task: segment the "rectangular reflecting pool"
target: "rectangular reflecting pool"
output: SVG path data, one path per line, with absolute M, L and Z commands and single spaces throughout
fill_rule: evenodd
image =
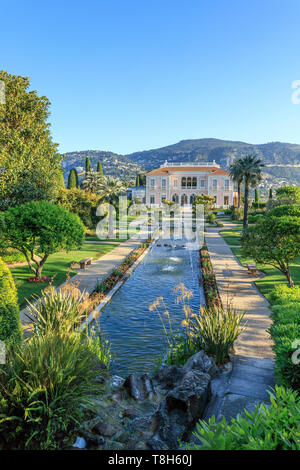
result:
M 174 288 L 180 283 L 184 283 L 187 288 L 193 291 L 194 295 L 190 300 L 190 304 L 195 312 L 205 303 L 203 289 L 199 283 L 201 274 L 199 267 L 199 251 L 187 249 L 182 242 L 158 240 L 144 259 L 136 269 L 132 275 L 104 308 L 96 321 L 100 322 L 101 332 L 110 343 L 115 357 L 111 367 L 112 372 L 125 377 L 131 372 L 143 373 L 152 371 L 159 358 L 163 358 L 167 349 L 167 344 L 157 312 L 149 311 L 149 307 L 157 297 L 163 297 L 174 323 L 174 328 L 179 328 L 184 317 L 182 310 L 182 306 L 175 303 Z

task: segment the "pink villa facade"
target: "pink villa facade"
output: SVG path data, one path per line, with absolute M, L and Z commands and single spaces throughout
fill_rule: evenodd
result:
M 215 207 L 228 207 L 235 204 L 235 199 L 234 186 L 228 171 L 221 168 L 215 161 L 202 163 L 181 163 L 171 164 L 166 161 L 162 166 L 147 173 L 146 182 L 146 203 L 149 205 L 160 205 L 163 200 L 173 201 L 182 205 L 186 204 L 191 205 L 195 197 L 199 195 L 209 195 L 214 196 L 216 201 Z

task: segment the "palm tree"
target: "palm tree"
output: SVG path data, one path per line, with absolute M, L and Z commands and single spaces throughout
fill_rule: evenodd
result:
M 86 191 L 91 191 L 89 192 L 97 193 L 101 180 L 103 177 L 97 172 L 93 170 L 92 170 L 88 172 L 87 172 L 84 179 L 81 184 L 82 189 Z
M 262 179 L 262 167 L 264 167 L 264 163 L 256 155 L 250 154 L 243 158 L 239 159 L 239 163 L 240 173 L 243 179 L 245 187 L 244 194 L 244 214 L 243 225 L 244 229 L 248 227 L 248 222 L 249 200 L 249 192 L 250 186 L 255 187 Z
M 243 177 L 241 171 L 240 165 L 241 159 L 237 159 L 234 163 L 231 164 L 230 169 L 230 175 L 234 183 L 235 182 L 237 184 L 238 190 L 238 208 L 240 208 L 241 204 L 241 188 L 243 180 Z
M 109 203 L 109 232 L 108 237 L 111 238 L 114 236 L 113 225 L 113 206 L 117 206 L 118 198 L 120 195 L 126 191 L 126 187 L 122 181 L 116 178 L 108 176 L 109 177 L 101 177 L 98 185 L 97 192 L 102 198 L 105 202 Z

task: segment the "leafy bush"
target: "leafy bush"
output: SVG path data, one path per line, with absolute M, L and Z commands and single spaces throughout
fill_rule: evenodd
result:
M 59 433 L 68 431 L 72 425 L 79 423 L 83 416 L 84 409 L 91 404 L 90 396 L 100 390 L 96 378 L 98 373 L 97 368 L 98 360 L 94 353 L 90 351 L 82 341 L 80 336 L 70 335 L 62 336 L 56 332 L 49 332 L 44 335 L 35 335 L 9 355 L 6 366 L 0 369 L 0 432 L 3 449 L 53 449 L 58 447 L 57 439 Z
M 292 289 L 286 285 L 283 284 L 278 286 L 271 292 L 270 297 L 271 302 L 275 304 L 285 304 L 291 302 L 300 302 L 300 286 L 294 286 Z
M 254 412 L 250 413 L 245 409 L 245 416 L 239 415 L 228 424 L 224 417 L 221 422 L 216 423 L 214 415 L 208 422 L 200 421 L 196 426 L 196 431 L 195 436 L 201 443 L 187 446 L 188 449 L 205 450 L 300 450 L 300 399 L 296 392 L 291 391 L 282 387 L 276 386 L 275 391 L 270 397 L 271 403 L 269 409 L 263 404 L 257 406 Z
M 216 308 L 214 309 L 201 309 L 199 315 L 194 316 L 195 321 L 192 327 L 194 339 L 199 343 L 199 349 L 203 349 L 208 355 L 213 357 L 217 364 L 223 364 L 228 360 L 230 352 L 232 349 L 235 341 L 245 329 L 246 325 L 240 326 L 245 313 L 239 314 L 231 308 Z
M 292 289 L 282 284 L 271 293 L 271 300 L 276 304 L 272 306 L 272 317 L 273 323 L 270 329 L 270 333 L 274 343 L 273 347 L 275 354 L 275 371 L 277 378 L 282 385 L 288 386 L 296 390 L 300 389 L 300 366 L 292 360 L 296 349 L 294 342 L 300 341 L 300 287 L 298 286 Z
M 215 214 L 212 212 L 208 214 L 207 217 L 207 221 L 209 224 L 213 224 L 215 220 Z
M 257 209 L 261 208 L 262 209 L 266 207 L 266 202 L 260 201 L 258 202 L 253 202 L 252 205 L 253 208 Z
M 239 207 L 234 207 L 232 211 L 231 217 L 232 215 L 232 220 L 237 221 L 242 221 L 244 216 L 244 209 L 242 207 L 238 208 Z
M 72 286 L 70 289 L 60 289 L 58 292 L 55 288 L 51 288 L 45 291 L 41 299 L 35 298 L 35 303 L 28 303 L 28 318 L 34 321 L 39 335 L 55 331 L 63 334 L 69 334 L 75 331 L 75 330 L 85 318 L 84 311 L 82 302 L 85 300 L 86 296 Z
M 0 340 L 4 341 L 8 344 L 21 341 L 22 333 L 19 312 L 17 292 L 11 272 L 0 257 Z
M 248 221 L 250 224 L 254 224 L 258 222 L 264 218 L 264 215 L 262 214 L 259 214 L 255 215 L 249 215 L 248 220 Z
M 186 363 L 187 359 L 200 350 L 204 350 L 209 356 L 213 357 L 217 364 L 223 364 L 228 360 L 229 354 L 235 341 L 246 327 L 240 325 L 245 314 L 239 314 L 232 309 L 214 308 L 216 309 L 201 309 L 199 315 L 195 314 L 189 304 L 189 300 L 194 294 L 181 283 L 175 288 L 175 292 L 179 292 L 176 302 L 177 304 L 181 303 L 183 307 L 184 318 L 181 324 L 183 329 L 177 333 L 173 330 L 172 319 L 162 297 L 158 298 L 150 307 L 150 311 L 156 310 L 162 323 L 163 329 L 167 339 L 169 348 L 167 356 L 167 364 L 174 364 L 178 365 Z M 163 312 L 160 311 L 160 307 L 163 307 Z
M 298 204 L 291 204 L 289 205 L 283 205 L 276 207 L 269 212 L 268 215 L 273 216 L 279 217 L 288 216 L 300 217 L 300 205 Z
M 57 203 L 62 206 L 68 210 L 78 215 L 82 221 L 85 226 L 90 229 L 94 229 L 99 219 L 96 215 L 97 208 L 100 200 L 99 196 L 91 192 L 87 192 L 82 190 L 78 188 L 66 189 L 62 188 L 59 192 L 57 199 Z

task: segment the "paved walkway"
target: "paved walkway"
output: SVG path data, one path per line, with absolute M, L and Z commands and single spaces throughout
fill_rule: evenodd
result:
M 217 415 L 227 417 L 234 416 L 245 407 L 252 410 L 257 401 L 268 401 L 267 389 L 274 386 L 274 365 L 271 339 L 266 331 L 271 325 L 269 304 L 256 287 L 254 283 L 257 278 L 250 276 L 246 268 L 241 265 L 219 232 L 237 226 L 229 222 L 224 221 L 224 227 L 207 228 L 205 235 L 207 245 L 221 298 L 224 306 L 230 304 L 237 310 L 246 312 L 244 319 L 247 321 L 247 327 L 235 343 L 235 353 L 233 359 L 233 370 L 229 373 L 225 394 L 222 386 L 216 382 L 216 405 L 214 411 Z

